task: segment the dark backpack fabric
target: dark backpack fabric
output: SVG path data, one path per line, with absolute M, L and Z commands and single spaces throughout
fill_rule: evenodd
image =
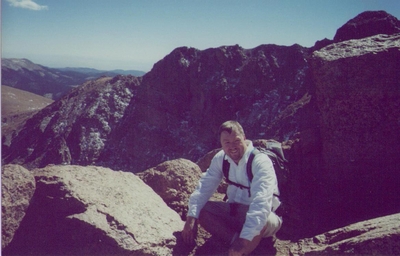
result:
M 256 155 L 261 153 L 265 154 L 269 157 L 273 164 L 274 169 L 278 180 L 278 185 L 287 181 L 283 179 L 287 171 L 287 161 L 284 156 L 282 148 L 281 143 L 273 140 L 269 140 L 266 148 L 262 147 L 254 148 L 250 155 L 246 166 L 246 170 L 248 178 L 250 184 L 252 181 L 254 176 L 252 170 L 252 163 Z M 242 189 L 248 189 L 249 192 L 249 196 L 251 196 L 250 191 L 250 187 L 245 185 L 234 182 L 229 179 L 229 175 L 230 163 L 224 157 L 222 169 L 224 174 L 225 180 L 228 184 L 236 186 Z M 273 194 L 278 197 L 281 195 Z

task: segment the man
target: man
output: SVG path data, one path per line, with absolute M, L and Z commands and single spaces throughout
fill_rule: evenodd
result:
M 254 148 L 251 141 L 246 140 L 245 134 L 241 125 L 235 121 L 227 121 L 220 126 L 219 133 L 222 150 L 215 155 L 207 171 L 201 179 L 198 186 L 191 196 L 189 202 L 189 208 L 186 222 L 182 234 L 185 243 L 193 243 L 197 234 L 197 221 L 205 229 L 213 235 L 230 244 L 229 255 L 247 255 L 255 249 L 263 237 L 273 236 L 280 228 L 283 220 L 274 213 L 279 204 L 279 200 L 275 195 L 279 194 L 276 176 L 272 162 L 266 154 L 257 154 L 254 158 L 252 164 L 253 180 L 250 182 L 247 176 L 246 167 L 249 157 Z M 229 162 L 229 180 L 243 186 L 229 185 L 227 189 L 228 202 L 214 202 L 208 201 L 224 177 L 222 168 L 224 158 Z

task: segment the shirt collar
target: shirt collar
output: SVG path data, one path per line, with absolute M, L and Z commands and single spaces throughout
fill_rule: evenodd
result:
M 254 148 L 253 145 L 252 141 L 248 140 L 246 140 L 247 146 L 247 148 L 241 160 L 239 161 L 241 161 L 245 160 L 246 164 L 248 160 L 250 156 L 250 155 Z

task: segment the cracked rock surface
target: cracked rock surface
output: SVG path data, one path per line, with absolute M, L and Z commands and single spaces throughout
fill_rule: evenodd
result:
M 37 184 L 37 188 L 26 216 L 22 222 L 19 231 L 22 235 L 16 234 L 13 243 L 5 252 L 11 255 L 19 254 L 48 255 L 66 254 L 73 255 L 137 254 L 144 255 L 169 255 L 177 242 L 174 233 L 182 230 L 183 224 L 178 214 L 168 207 L 160 197 L 148 186 L 132 173 L 113 171 L 111 169 L 91 166 L 86 167 L 76 166 L 49 166 L 45 168 L 33 170 Z

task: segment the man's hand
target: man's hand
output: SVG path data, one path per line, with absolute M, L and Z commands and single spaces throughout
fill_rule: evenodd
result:
M 229 250 L 229 256 L 240 256 L 245 255 L 245 251 L 246 247 L 250 244 L 250 241 L 239 237 L 235 239 L 235 240 L 232 244 Z
M 188 216 L 183 229 L 182 232 L 183 241 L 188 244 L 192 244 L 194 243 L 197 236 L 197 219 L 193 218 L 195 217 Z

